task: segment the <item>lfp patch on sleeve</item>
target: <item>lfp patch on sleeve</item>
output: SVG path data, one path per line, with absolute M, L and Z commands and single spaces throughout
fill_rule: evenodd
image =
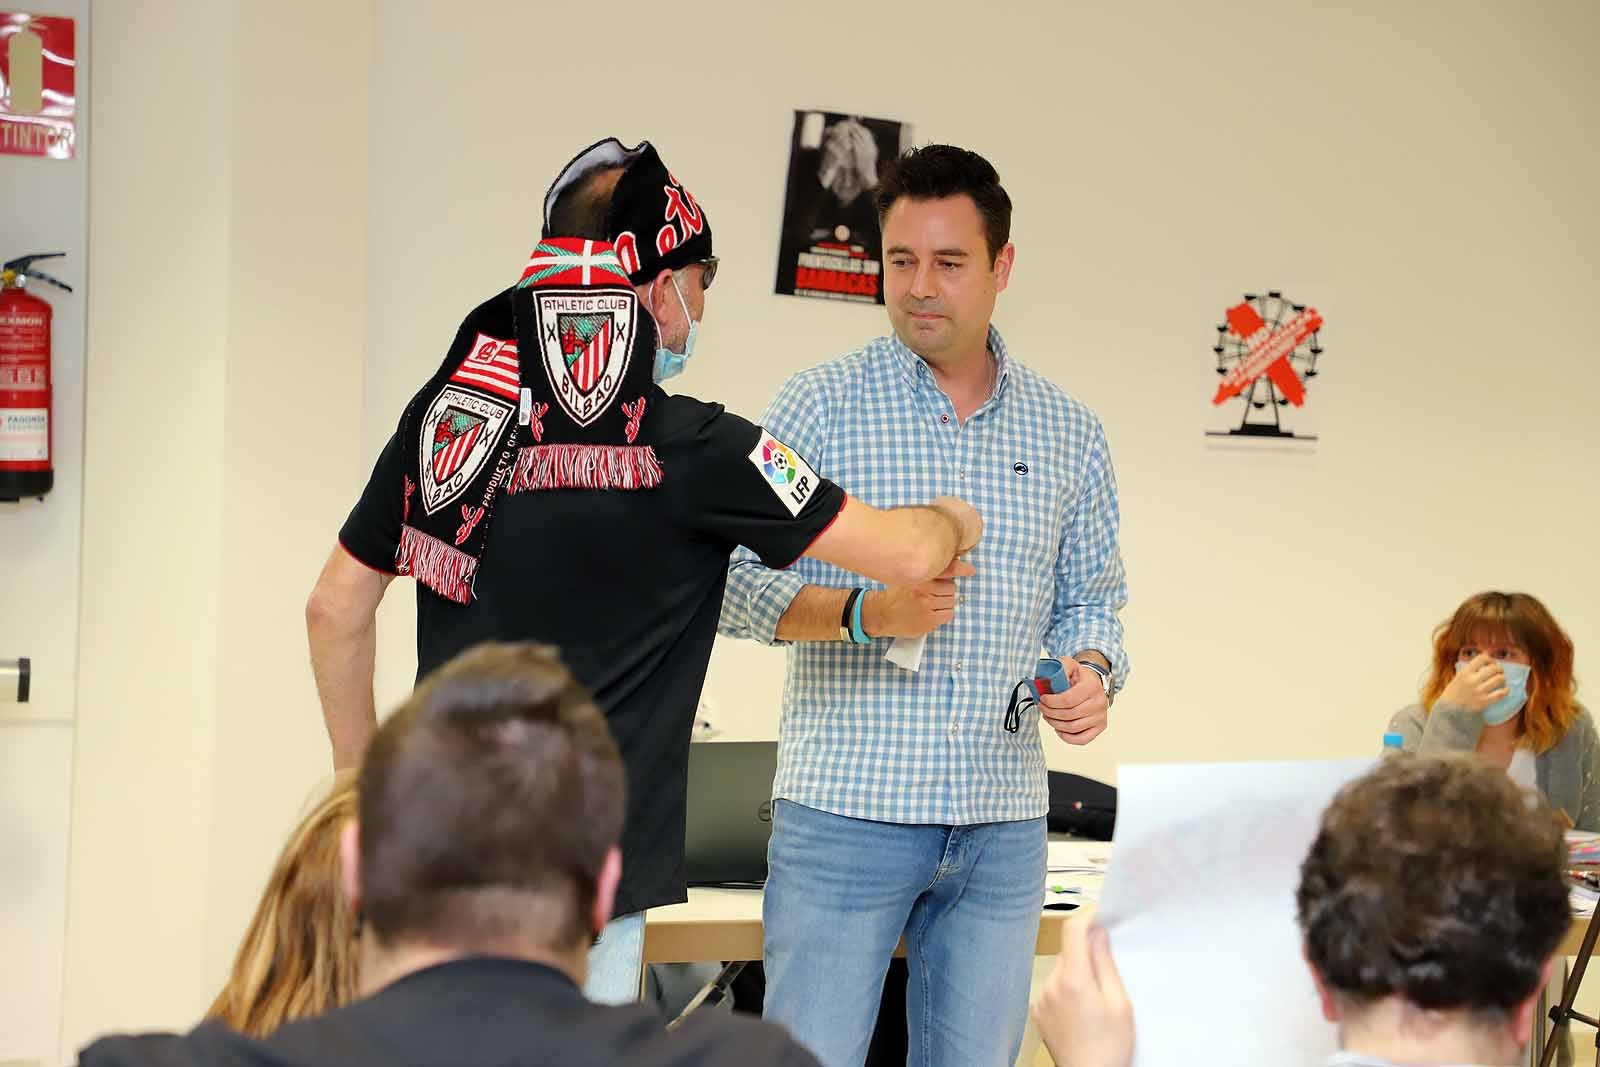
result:
M 794 451 L 764 432 L 748 457 L 751 463 L 756 467 L 771 490 L 786 507 L 793 516 L 798 516 L 817 488 L 819 480 L 805 461 Z

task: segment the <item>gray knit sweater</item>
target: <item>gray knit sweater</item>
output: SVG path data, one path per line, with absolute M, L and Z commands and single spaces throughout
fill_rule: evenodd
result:
M 1554 806 L 1563 809 L 1579 830 L 1600 831 L 1600 736 L 1589 713 L 1580 705 L 1577 718 L 1559 744 L 1535 757 L 1538 787 Z M 1427 754 L 1474 751 L 1482 729 L 1481 713 L 1439 700 L 1428 715 L 1416 703 L 1394 714 L 1387 729 L 1404 736 L 1404 750 Z

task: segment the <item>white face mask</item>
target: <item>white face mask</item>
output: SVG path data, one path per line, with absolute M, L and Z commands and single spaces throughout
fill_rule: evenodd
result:
M 658 345 L 654 358 L 653 371 L 653 380 L 658 384 L 681 373 L 687 361 L 692 355 L 697 336 L 699 322 L 691 317 L 689 310 L 674 275 L 670 279 L 689 325 L 688 333 L 681 353 L 674 352 L 663 345 Z M 658 340 L 661 334 L 659 323 L 657 323 Z

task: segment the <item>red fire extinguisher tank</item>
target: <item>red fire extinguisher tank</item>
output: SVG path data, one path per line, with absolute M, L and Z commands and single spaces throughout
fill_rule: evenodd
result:
M 29 279 L 47 282 L 70 292 L 69 286 L 30 268 L 32 261 L 61 254 L 25 256 L 5 263 L 0 270 L 0 502 L 45 494 L 53 485 L 52 441 L 51 334 L 52 308 L 48 302 L 24 290 Z

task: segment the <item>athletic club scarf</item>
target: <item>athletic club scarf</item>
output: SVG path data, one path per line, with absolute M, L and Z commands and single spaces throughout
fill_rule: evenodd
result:
M 408 404 L 398 429 L 405 457 L 403 521 L 395 568 L 451 601 L 470 604 L 477 568 L 486 546 L 494 507 L 500 495 L 545 490 L 639 490 L 657 487 L 664 474 L 645 430 L 646 394 L 650 390 L 655 331 L 610 243 L 560 237 L 541 240 L 531 255 L 518 284 L 475 309 L 462 324 L 441 367 Z
M 656 150 L 647 140 L 628 150 L 615 138 L 606 138 L 581 152 L 558 174 L 545 199 L 545 234 L 550 235 L 549 218 L 554 203 L 564 189 L 596 168 L 624 168 L 612 193 L 605 230 L 627 275 L 634 284 L 648 283 L 664 269 L 676 270 L 712 256 L 712 236 L 708 219 L 696 200 L 668 170 Z

